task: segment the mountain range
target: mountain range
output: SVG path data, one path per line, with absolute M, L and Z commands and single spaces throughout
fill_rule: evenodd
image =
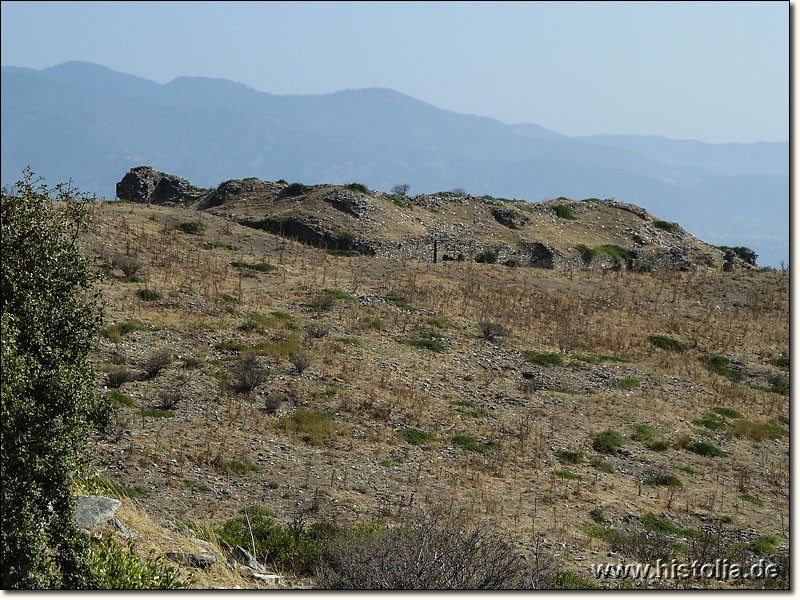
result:
M 388 190 L 397 183 L 408 183 L 413 194 L 462 188 L 473 194 L 537 201 L 562 196 L 577 199 L 589 197 L 611 198 L 640 205 L 663 220 L 679 222 L 686 230 L 711 243 L 754 248 L 762 265 L 776 266 L 789 259 L 789 143 L 712 144 L 653 136 L 613 135 L 569 137 L 534 124 L 506 124 L 493 119 L 443 110 L 387 88 L 370 88 L 319 95 L 273 95 L 231 81 L 198 77 L 179 77 L 164 85 L 91 63 L 71 62 L 40 70 L 2 66 L 1 184 L 13 185 L 27 165 L 50 182 L 72 180 L 81 190 L 111 199 L 115 194 L 114 184 L 133 166 L 145 165 L 186 178 L 196 185 L 212 187 L 227 179 L 251 177 L 302 182 L 306 184 L 359 182 L 373 189 Z

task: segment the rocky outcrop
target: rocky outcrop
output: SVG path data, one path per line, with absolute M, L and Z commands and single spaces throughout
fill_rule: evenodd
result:
M 528 218 L 517 210 L 503 207 L 494 207 L 491 211 L 494 218 L 503 225 L 512 229 L 520 229 L 529 222 Z
M 74 519 L 79 528 L 92 533 L 99 531 L 103 526 L 112 521 L 121 505 L 120 500 L 99 496 L 78 496 L 76 499 L 76 506 Z
M 116 194 L 117 198 L 137 203 L 170 205 L 189 204 L 197 201 L 207 195 L 207 191 L 199 190 L 193 186 L 185 179 L 158 171 L 148 166 L 139 166 L 131 169 L 116 186 Z

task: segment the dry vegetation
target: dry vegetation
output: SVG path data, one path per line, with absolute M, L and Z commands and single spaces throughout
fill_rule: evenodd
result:
M 788 272 L 561 272 L 459 262 L 432 264 L 364 257 L 333 257 L 320 250 L 191 210 L 123 204 L 96 205 L 86 250 L 109 274 L 101 288 L 110 335 L 101 338 L 93 359 L 105 374 L 127 369 L 140 376 L 119 379 L 118 390 L 133 402 L 120 402 L 117 433 L 97 442 L 97 470 L 103 478 L 146 488 L 140 506 L 155 518 L 220 524 L 251 503 L 269 507 L 281 520 L 329 518 L 340 523 L 393 522 L 409 509 L 443 504 L 499 526 L 521 544 L 544 542 L 572 571 L 588 576 L 588 563 L 605 560 L 609 543 L 586 532 L 598 507 L 613 524 L 662 513 L 684 528 L 715 527 L 726 536 L 747 541 L 762 534 L 776 534 L 787 547 L 789 526 L 788 396 L 772 390 L 770 378 L 789 375 L 769 362 L 789 351 Z M 625 442 L 618 454 L 600 454 L 592 443 L 603 430 L 619 431 Z M 707 369 L 698 356 L 724 355 L 742 378 L 738 382 Z M 717 429 L 694 423 L 719 406 L 739 412 Z M 558 354 L 562 366 L 539 366 L 525 359 L 523 351 Z M 685 344 L 683 353 L 657 348 L 647 337 L 662 334 Z M 726 452 L 722 457 L 701 456 L 689 449 L 703 441 Z M 188 235 L 178 225 L 199 218 L 205 230 Z M 632 440 L 638 423 L 651 426 L 650 441 Z M 412 427 L 432 437 L 410 444 L 403 432 Z M 682 486 L 648 484 L 668 474 L 680 479 Z M 502 325 L 503 333 L 486 338 L 485 323 Z M 235 267 L 230 263 L 274 265 L 275 270 Z M 139 325 L 123 335 L 111 326 L 128 322 Z M 165 414 L 154 412 L 165 397 L 175 402 Z M 157 292 L 151 301 L 138 290 Z M 639 384 L 616 385 L 625 377 Z

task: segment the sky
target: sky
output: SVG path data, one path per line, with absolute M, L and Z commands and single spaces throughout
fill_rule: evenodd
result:
M 40 69 L 71 60 L 87 61 L 163 83 L 184 75 L 230 79 L 274 94 L 322 94 L 350 88 L 387 87 L 447 110 L 489 117 L 508 123 L 534 123 L 567 135 L 616 134 L 656 135 L 713 142 L 789 141 L 789 2 L 782 2 L 339 2 L 1 2 L 0 63 Z

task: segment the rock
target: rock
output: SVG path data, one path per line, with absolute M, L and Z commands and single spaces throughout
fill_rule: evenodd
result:
M 257 560 L 246 550 L 240 546 L 236 545 L 231 554 L 232 558 L 240 564 L 256 571 L 264 570 L 263 568 Z
M 516 210 L 504 207 L 494 207 L 491 211 L 494 218 L 503 225 L 512 229 L 520 229 L 529 222 L 529 218 Z
M 730 272 L 734 271 L 734 261 L 736 257 L 735 251 L 731 249 L 726 252 L 723 258 L 723 271 Z
M 76 507 L 74 519 L 79 528 L 84 529 L 91 532 L 96 531 L 113 519 L 121 504 L 120 500 L 99 496 L 78 496 L 76 499 Z
M 178 563 L 195 567 L 205 569 L 218 562 L 223 560 L 223 556 L 216 552 L 195 553 L 173 552 L 166 552 L 167 557 Z
M 142 166 L 131 169 L 116 186 L 116 194 L 119 199 L 138 203 L 151 204 L 183 204 L 192 202 L 204 197 L 206 193 L 194 187 L 185 179 L 158 171 L 148 166 Z
M 139 537 L 134 533 L 129 530 L 116 518 L 114 518 L 113 521 L 116 528 L 127 538 L 132 539 L 136 539 Z
M 279 575 L 272 574 L 256 573 L 252 573 L 250 576 L 255 579 L 266 582 L 266 583 L 277 586 L 280 585 L 281 579 Z

